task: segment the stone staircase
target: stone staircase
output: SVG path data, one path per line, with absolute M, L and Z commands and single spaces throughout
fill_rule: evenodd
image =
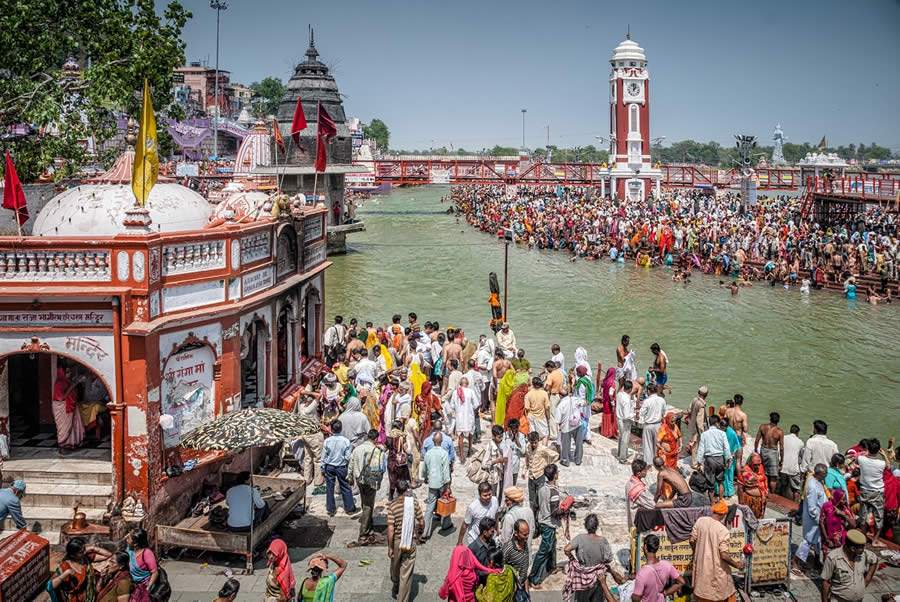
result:
M 26 494 L 22 500 L 22 506 L 28 529 L 38 533 L 55 545 L 59 543 L 60 528 L 72 520 L 76 504 L 89 522 L 100 523 L 107 509 L 112 493 L 112 470 L 110 462 L 61 458 L 57 459 L 32 459 L 7 461 L 3 468 L 3 486 L 7 487 L 16 479 L 24 479 L 26 483 Z M 4 537 L 16 530 L 14 522 L 8 517 L 3 523 L 0 537 Z

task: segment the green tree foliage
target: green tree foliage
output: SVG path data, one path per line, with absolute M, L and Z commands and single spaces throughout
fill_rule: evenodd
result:
M 364 125 L 363 130 L 364 135 L 366 138 L 374 140 L 380 149 L 388 149 L 389 147 L 390 132 L 387 126 L 382 120 L 375 118 L 368 125 Z
M 702 164 L 727 168 L 734 167 L 737 159 L 737 152 L 733 145 L 724 147 L 716 142 L 703 143 L 688 139 L 676 142 L 666 147 L 657 144 L 651 148 L 652 161 L 665 164 L 682 163 Z M 825 148 L 825 152 L 835 153 L 843 159 L 864 162 L 872 160 L 885 160 L 893 157 L 890 149 L 871 143 L 871 145 L 860 144 Z M 783 153 L 786 161 L 790 164 L 795 164 L 809 153 L 822 150 L 815 145 L 808 143 L 794 143 L 786 142 L 783 146 Z M 762 157 L 770 161 L 773 146 L 759 146 L 755 149 L 754 164 Z
M 258 82 L 254 82 L 250 85 L 253 95 L 251 100 L 254 116 L 259 117 L 264 117 L 275 114 L 279 104 L 284 95 L 286 88 L 281 79 L 276 77 L 269 76 Z
M 176 1 L 171 1 L 159 15 L 152 0 L 3 0 L 0 7 L 0 151 L 11 150 L 22 180 L 33 180 L 53 163 L 57 179 L 72 174 L 88 159 L 84 141 L 92 135 L 98 147 L 116 133 L 115 114 L 120 111 L 139 117 L 143 80 L 148 79 L 157 115 L 181 116 L 172 91 L 174 68 L 184 63 L 184 43 L 179 36 L 191 14 Z M 82 69 L 80 73 L 64 74 L 62 69 L 67 57 L 74 57 Z M 31 133 L 19 135 L 23 128 Z

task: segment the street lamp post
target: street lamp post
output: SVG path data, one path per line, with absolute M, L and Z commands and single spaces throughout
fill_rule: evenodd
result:
M 216 47 L 214 97 L 215 111 L 213 119 L 213 128 L 214 132 L 213 147 L 213 155 L 218 160 L 218 128 L 219 106 L 219 34 L 220 14 L 222 10 L 227 10 L 228 6 L 224 0 L 210 0 L 210 7 L 216 11 Z
M 526 148 L 525 143 L 525 115 L 527 111 L 526 107 L 521 109 L 522 117 L 522 148 L 523 154 Z

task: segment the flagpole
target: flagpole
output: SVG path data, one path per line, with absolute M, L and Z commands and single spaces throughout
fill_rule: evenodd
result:
M 276 193 L 280 193 L 280 184 L 278 176 L 279 171 L 278 158 L 278 145 L 276 140 L 274 149 L 275 153 L 276 180 Z M 278 127 L 276 121 L 273 127 Z
M 16 217 L 16 221 L 18 232 L 19 239 L 23 237 L 21 225 L 20 214 L 21 209 L 18 207 L 15 211 Z

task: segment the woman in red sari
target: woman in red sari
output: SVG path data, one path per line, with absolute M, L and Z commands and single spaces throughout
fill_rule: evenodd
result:
M 612 439 L 618 439 L 617 422 L 615 412 L 615 392 L 616 386 L 615 379 L 616 367 L 610 367 L 607 371 L 605 376 L 600 386 L 602 402 L 602 413 L 600 434 L 605 437 Z
M 521 422 L 525 413 L 525 397 L 528 392 L 529 386 L 526 382 L 515 387 L 509 396 L 506 405 L 505 418 L 502 424 L 506 425 L 510 420 L 515 419 Z
M 421 393 L 415 398 L 415 410 L 418 417 L 419 425 L 419 435 L 421 440 L 425 440 L 430 434 L 432 430 L 432 412 L 442 412 L 442 405 L 439 397 L 432 392 L 432 382 L 425 382 L 422 385 Z
M 832 550 L 841 547 L 844 543 L 848 528 L 855 527 L 856 519 L 841 488 L 834 488 L 831 493 L 831 499 L 827 500 L 822 507 L 820 514 L 820 529 L 823 552 L 825 556 Z
M 753 453 L 738 475 L 738 486 L 739 502 L 750 507 L 757 519 L 764 519 L 768 495 L 768 481 L 761 457 L 758 453 Z

